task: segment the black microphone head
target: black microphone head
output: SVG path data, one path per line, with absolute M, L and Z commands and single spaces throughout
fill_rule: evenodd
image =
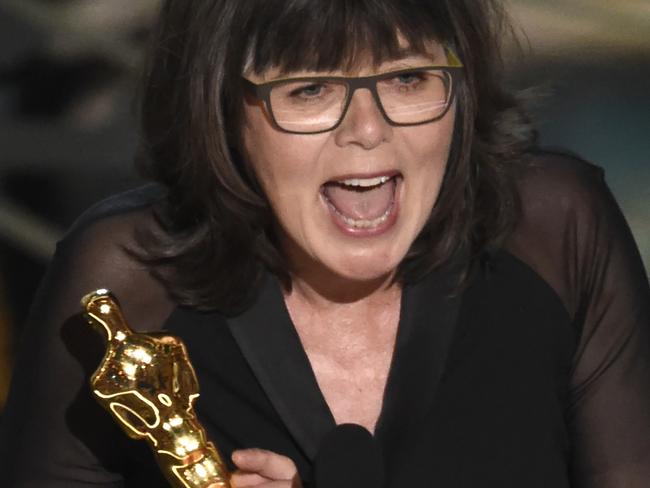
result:
M 314 463 L 313 479 L 315 488 L 383 488 L 385 475 L 382 456 L 379 447 L 371 434 L 362 426 L 355 424 L 340 424 L 323 439 Z

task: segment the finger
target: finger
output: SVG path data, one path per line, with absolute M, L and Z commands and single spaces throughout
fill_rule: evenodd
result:
M 298 484 L 288 480 L 283 480 L 279 481 L 267 481 L 261 484 L 257 485 L 249 485 L 250 488 L 302 488 L 302 485 Z M 235 488 L 242 488 L 238 485 L 235 485 Z M 243 487 L 244 488 L 248 487 Z
M 231 474 L 230 481 L 234 488 L 245 488 L 256 487 L 271 480 L 267 478 L 259 475 L 255 473 L 251 473 L 247 472 L 238 471 Z
M 243 472 L 241 471 L 237 471 L 231 474 L 230 481 L 233 488 L 269 488 L 268 482 L 269 483 L 274 481 L 254 473 Z M 302 483 L 297 473 L 291 481 L 280 481 L 285 484 L 281 486 L 289 488 L 302 488 Z
M 296 476 L 297 472 L 295 465 L 291 459 L 273 452 L 261 449 L 247 449 L 234 452 L 231 458 L 240 470 L 251 473 L 255 473 L 271 480 L 291 480 Z
M 282 480 L 284 481 L 275 481 L 269 482 L 261 485 L 260 484 L 258 488 L 299 488 L 299 485 L 295 485 L 291 483 L 293 482 L 286 480 Z
M 284 481 L 270 481 L 266 480 L 261 483 L 249 484 L 240 484 L 237 482 L 233 482 L 231 481 L 233 488 L 299 488 L 301 485 L 292 485 L 290 481 L 282 480 Z

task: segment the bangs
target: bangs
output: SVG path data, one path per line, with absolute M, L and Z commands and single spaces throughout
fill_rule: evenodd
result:
M 251 12 L 250 28 L 244 33 L 248 38 L 245 68 L 259 74 L 272 67 L 283 73 L 302 70 L 329 71 L 340 69 L 346 71 L 352 70 L 363 60 L 370 60 L 375 67 L 383 62 L 401 57 L 405 54 L 427 54 L 431 40 L 450 44 L 453 39 L 452 23 L 444 2 L 404 0 L 264 0 L 258 2 L 246 2 L 255 5 Z

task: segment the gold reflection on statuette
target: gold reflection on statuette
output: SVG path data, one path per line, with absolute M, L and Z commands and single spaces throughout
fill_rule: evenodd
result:
M 127 435 L 135 439 L 146 439 L 155 453 L 158 464 L 172 486 L 176 488 L 231 488 L 228 470 L 215 445 L 206 439 L 205 431 L 198 421 L 193 410 L 193 402 L 199 396 L 197 379 L 183 343 L 177 338 L 160 334 L 142 334 L 133 332 L 126 323 L 116 299 L 109 291 L 101 289 L 84 297 L 82 302 L 88 322 L 107 340 L 107 348 L 103 360 L 91 379 L 92 390 L 99 403 L 111 413 Z

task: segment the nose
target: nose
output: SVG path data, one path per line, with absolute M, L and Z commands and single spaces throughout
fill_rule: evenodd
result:
M 354 92 L 344 117 L 335 134 L 336 144 L 342 147 L 350 144 L 360 146 L 366 149 L 371 149 L 392 139 L 392 127 L 385 118 L 371 92 L 365 88 L 360 88 Z

